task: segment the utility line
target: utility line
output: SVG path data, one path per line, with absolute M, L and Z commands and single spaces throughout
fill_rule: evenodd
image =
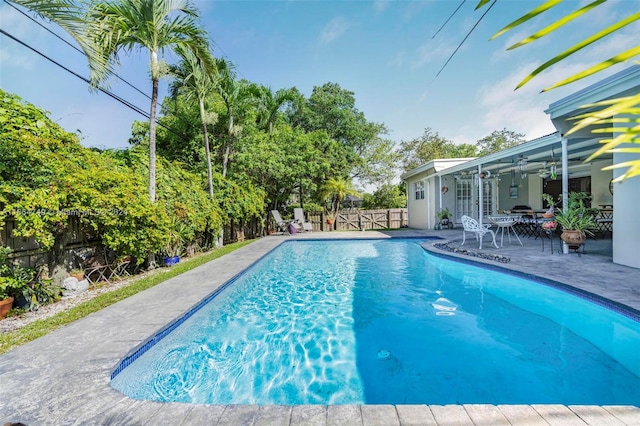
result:
M 86 78 L 61 64 L 29 45 L 8 33 L 0 28 L 0 33 L 8 37 L 51 62 L 90 85 L 90 81 Z M 150 115 L 149 113 L 110 91 L 102 87 L 98 86 L 97 89 L 141 115 L 147 120 L 150 120 Z M 180 137 L 181 135 L 176 131 L 164 124 L 156 117 L 155 121 L 157 125 L 162 127 L 174 135 Z
M 78 78 L 90 85 L 90 81 L 86 78 L 68 68 L 41 52 L 15 37 L 0 28 L 0 33 L 6 36 L 44 58 Z M 150 119 L 150 117 L 148 113 L 117 95 L 99 86 L 98 85 L 97 89 L 125 105 L 136 112 L 144 116 L 145 118 Z
M 496 3 L 497 1 L 498 0 L 494 0 L 493 2 L 480 18 L 478 20 L 464 38 L 451 55 L 447 60 L 440 70 L 438 72 L 435 77 L 437 78 L 460 48 L 464 43 L 477 26 Z
M 454 15 L 455 15 L 465 2 L 467 0 L 462 0 L 462 1 L 459 5 L 454 11 L 446 20 L 442 25 L 436 32 L 432 37 L 432 39 L 442 30 Z M 4 0 L 6 1 L 8 0 Z
M 4 0 L 4 2 L 23 15 L 65 43 L 77 51 L 84 55 L 85 55 L 83 51 L 68 41 L 63 38 L 59 35 L 23 11 L 7 0 Z M 139 89 L 117 74 L 113 74 L 120 80 L 141 94 L 149 99 L 152 99 L 149 95 Z

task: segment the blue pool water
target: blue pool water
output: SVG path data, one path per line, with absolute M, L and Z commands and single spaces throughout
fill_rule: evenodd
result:
M 563 404 L 640 404 L 640 323 L 587 300 L 526 279 L 431 255 L 423 250 L 418 239 L 387 240 L 313 241 L 288 241 L 262 259 L 171 332 L 113 377 L 112 386 L 132 398 L 166 401 L 219 404 L 403 404 L 407 403 L 439 404 L 473 403 L 504 404 L 558 403 Z

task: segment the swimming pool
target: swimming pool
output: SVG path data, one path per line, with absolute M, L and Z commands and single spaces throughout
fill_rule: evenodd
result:
M 421 403 L 432 404 L 467 403 L 508 404 L 552 403 L 569 404 L 638 404 L 640 400 L 640 360 L 636 352 L 640 341 L 640 325 L 636 320 L 548 286 L 511 275 L 430 255 L 420 247 L 420 240 L 411 239 L 351 241 L 293 241 L 285 243 L 257 263 L 162 339 L 146 346 L 116 368 L 111 385 L 132 398 L 214 404 L 304 404 Z

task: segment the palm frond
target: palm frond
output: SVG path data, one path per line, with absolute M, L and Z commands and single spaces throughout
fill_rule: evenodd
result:
M 617 115 L 634 113 L 636 105 L 640 105 L 640 93 L 633 96 L 618 98 L 596 103 L 585 105 L 581 108 L 588 108 L 601 105 L 610 105 L 610 106 L 601 110 L 580 116 L 574 117 L 574 119 L 582 118 L 566 133 L 569 135 L 588 126 L 596 124 L 601 121 Z
M 516 89 L 520 88 L 537 75 L 548 68 L 591 44 L 596 42 L 616 31 L 640 19 L 640 11 L 608 27 L 589 37 L 584 40 L 552 58 L 537 68 L 517 85 Z
M 546 2 L 514 21 L 504 27 L 491 37 L 490 40 L 492 40 L 524 23 L 537 16 L 549 9 L 557 5 L 563 1 L 561 0 L 547 0 Z
M 582 15 L 590 10 L 607 1 L 608 0 L 597 0 L 562 18 L 555 22 L 532 35 L 507 48 L 507 50 L 512 50 L 521 46 L 525 45 L 545 36 L 560 28 L 566 24 Z

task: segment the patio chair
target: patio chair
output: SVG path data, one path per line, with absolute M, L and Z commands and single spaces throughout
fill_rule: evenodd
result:
M 499 248 L 496 242 L 495 238 L 495 234 L 490 228 L 489 230 L 489 225 L 481 225 L 474 219 L 468 216 L 463 215 L 461 219 L 463 226 L 463 240 L 461 245 L 464 245 L 465 242 L 466 232 L 470 232 L 475 234 L 476 238 L 480 242 L 479 249 L 482 249 L 483 238 L 486 233 L 490 233 L 492 237 L 493 243 L 496 248 Z
M 271 213 L 276 223 L 278 233 L 279 232 L 287 232 L 288 230 L 289 221 L 287 221 L 283 220 L 278 210 L 272 210 Z
M 313 232 L 313 228 L 312 223 L 305 219 L 304 210 L 301 208 L 294 208 L 294 220 L 297 224 L 301 225 L 303 230 L 306 232 Z

